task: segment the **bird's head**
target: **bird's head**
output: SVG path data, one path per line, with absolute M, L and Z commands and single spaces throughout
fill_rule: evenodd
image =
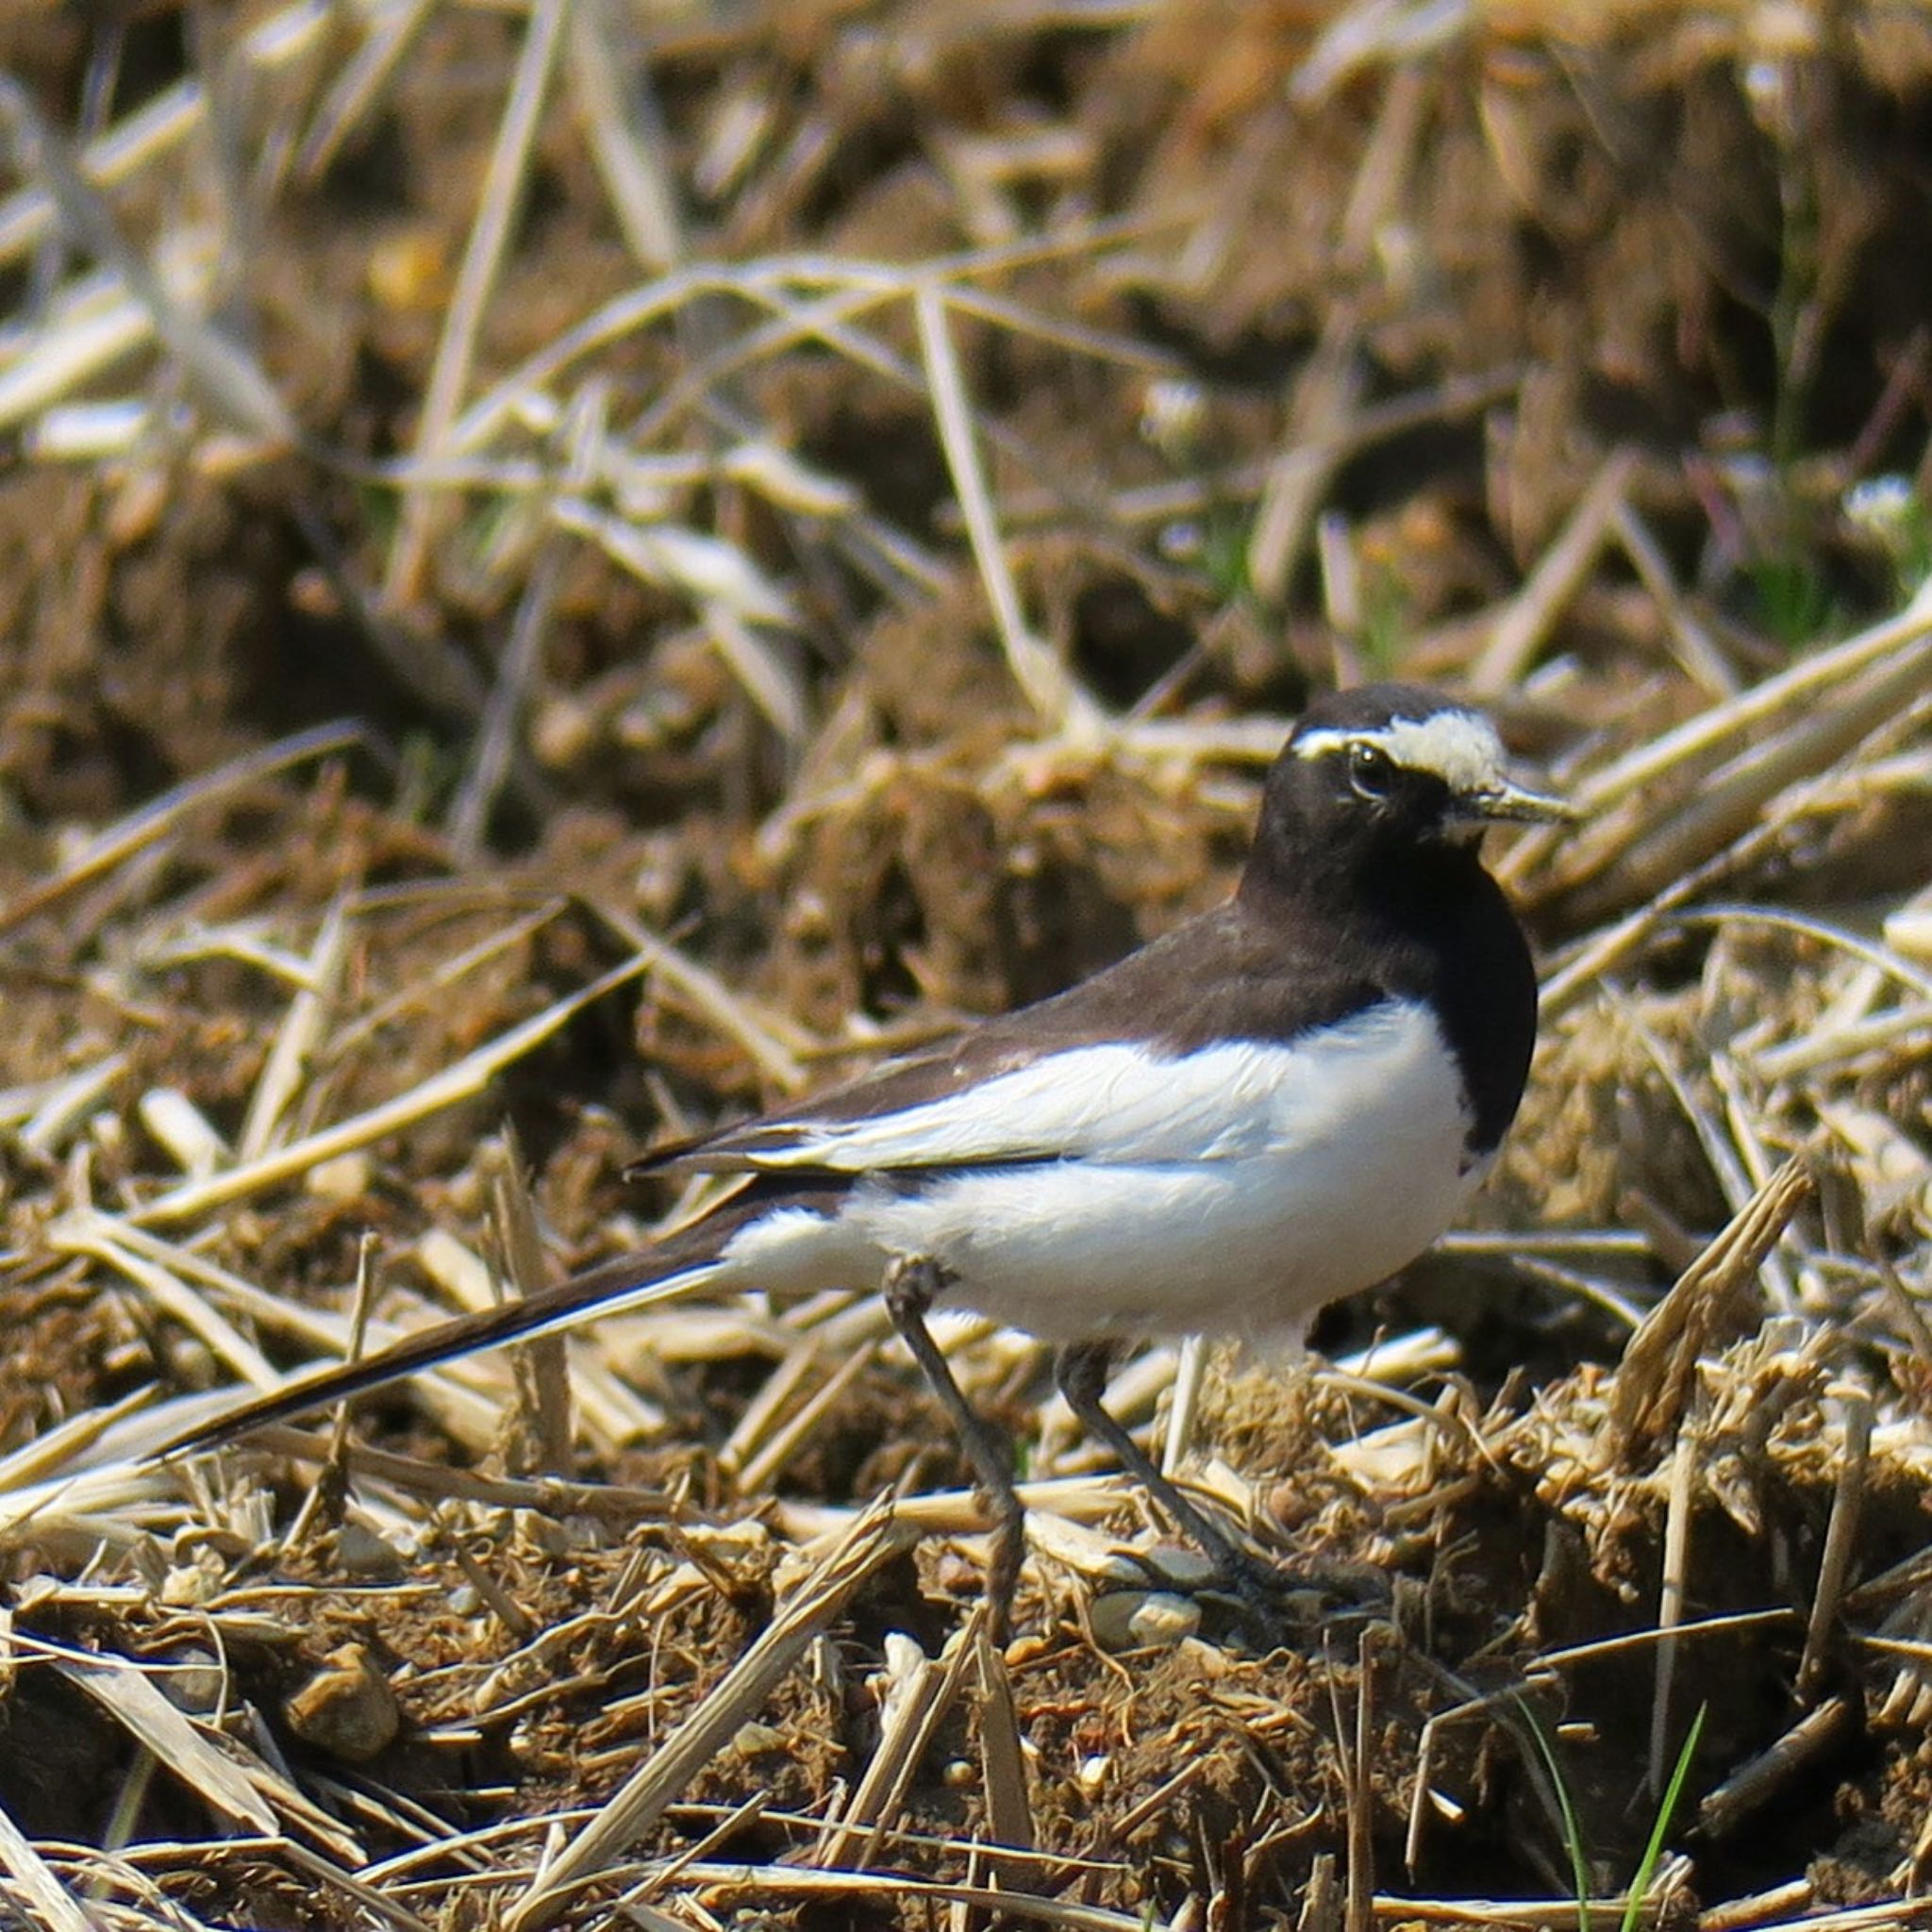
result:
M 1268 777 L 1256 862 L 1291 874 L 1305 866 L 1324 871 L 1350 860 L 1447 846 L 1472 850 L 1495 822 L 1556 822 L 1574 817 L 1571 807 L 1524 784 L 1513 774 L 1494 725 L 1482 712 L 1423 687 L 1379 683 L 1321 697 L 1306 708 Z

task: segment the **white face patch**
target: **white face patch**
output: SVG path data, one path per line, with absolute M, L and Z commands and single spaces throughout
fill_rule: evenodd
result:
M 1458 795 L 1477 795 L 1501 790 L 1509 784 L 1505 753 L 1495 730 L 1486 718 L 1473 711 L 1450 709 L 1421 719 L 1395 719 L 1380 725 L 1354 729 L 1327 728 L 1311 731 L 1293 741 L 1296 757 L 1313 758 L 1345 751 L 1353 743 L 1372 744 L 1383 751 L 1398 767 L 1436 774 Z

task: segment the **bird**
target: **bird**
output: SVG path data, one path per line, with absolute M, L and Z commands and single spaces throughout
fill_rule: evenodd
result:
M 1316 696 L 1303 710 L 1264 778 L 1253 843 L 1231 897 L 1059 993 L 965 1028 L 809 1098 L 654 1151 L 626 1174 L 735 1176 L 738 1189 L 689 1226 L 527 1297 L 451 1320 L 244 1403 L 168 1441 L 160 1457 L 197 1452 L 460 1356 L 683 1296 L 760 1291 L 781 1298 L 877 1287 L 895 1329 L 957 1429 L 994 1529 L 986 1590 L 995 1628 L 1006 1631 L 1025 1541 L 1009 1446 L 967 1400 L 927 1324 L 934 1310 L 967 1309 L 1053 1344 L 1056 1381 L 1083 1427 L 1107 1446 L 1251 1605 L 1266 1584 L 1246 1554 L 1164 1474 L 1102 1400 L 1112 1356 L 1128 1341 L 1191 1336 L 1296 1340 L 1321 1307 L 1379 1284 L 1415 1257 L 1453 1223 L 1491 1165 L 1524 1095 L 1538 1026 L 1538 986 L 1527 939 L 1481 851 L 1492 824 L 1574 818 L 1572 808 L 1514 774 L 1494 724 L 1479 708 L 1427 687 L 1386 681 Z

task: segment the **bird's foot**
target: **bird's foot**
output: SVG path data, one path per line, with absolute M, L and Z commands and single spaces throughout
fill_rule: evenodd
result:
M 1278 1648 L 1294 1635 L 1332 1622 L 1386 1616 L 1392 1596 L 1384 1572 L 1369 1565 L 1284 1565 L 1247 1546 L 1218 1539 L 1220 1545 L 1211 1556 L 1178 1550 L 1144 1554 L 1141 1559 L 1151 1578 L 1164 1587 L 1231 1605 L 1236 1624 L 1247 1641 L 1264 1651 Z

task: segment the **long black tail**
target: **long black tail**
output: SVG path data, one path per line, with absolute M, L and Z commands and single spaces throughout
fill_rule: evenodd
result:
M 216 1447 L 260 1427 L 327 1406 L 463 1357 L 701 1291 L 718 1275 L 714 1241 L 707 1241 L 710 1253 L 693 1255 L 679 1241 L 602 1264 L 532 1295 L 443 1322 L 409 1335 L 363 1358 L 307 1374 L 181 1433 L 154 1452 L 157 1460 Z
M 723 1256 L 734 1236 L 775 1208 L 836 1216 L 850 1184 L 831 1179 L 757 1175 L 693 1223 L 635 1254 L 597 1265 L 537 1293 L 415 1332 L 363 1358 L 308 1374 L 180 1433 L 153 1453 L 156 1460 L 219 1446 L 257 1429 L 354 1396 L 468 1355 L 724 1286 L 753 1288 Z

